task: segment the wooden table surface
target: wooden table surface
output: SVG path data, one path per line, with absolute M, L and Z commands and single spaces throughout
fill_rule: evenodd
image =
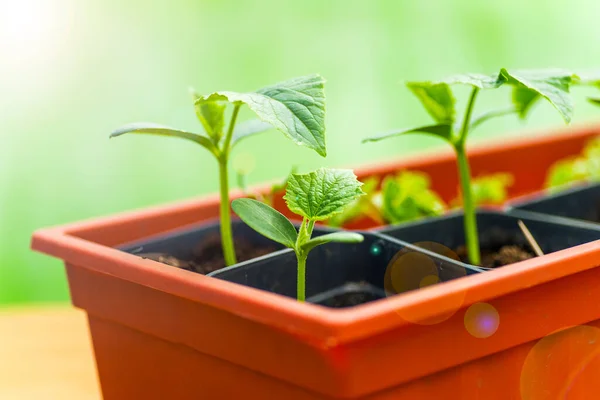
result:
M 0 400 L 71 400 L 97 400 L 101 399 L 94 361 L 90 336 L 85 315 L 82 311 L 74 309 L 70 305 L 50 306 L 0 308 Z

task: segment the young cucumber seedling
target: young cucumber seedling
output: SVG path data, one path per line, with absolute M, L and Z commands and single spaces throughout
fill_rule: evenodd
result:
M 306 263 L 309 252 L 316 246 L 331 242 L 357 243 L 363 241 L 363 236 L 353 232 L 335 232 L 312 238 L 313 229 L 316 222 L 325 220 L 340 212 L 356 198 L 364 194 L 359 181 L 351 170 L 329 169 L 322 168 L 306 174 L 292 174 L 288 179 L 286 193 L 284 197 L 289 209 L 296 214 L 302 217 L 302 222 L 298 232 L 293 225 L 284 215 L 262 202 L 252 199 L 237 199 L 232 202 L 232 208 L 241 219 L 252 228 L 266 237 L 294 250 L 297 258 L 297 298 L 300 302 L 305 300 Z
M 417 220 L 421 218 L 441 215 L 449 209 L 441 197 L 430 187 L 430 180 L 427 174 L 417 171 L 403 170 L 395 176 L 388 176 L 384 178 L 379 191 L 380 181 L 379 177 L 371 177 L 366 179 L 362 188 L 366 195 L 357 199 L 341 213 L 336 215 L 327 221 L 328 225 L 338 227 L 357 221 L 361 218 L 366 217 L 379 224 L 395 224 Z M 489 175 L 483 175 L 472 179 L 473 202 L 477 205 L 485 205 L 500 204 L 506 200 L 508 187 L 512 185 L 513 179 L 512 175 L 505 173 L 496 173 Z M 458 207 L 462 206 L 462 199 L 459 197 L 451 202 L 451 207 Z
M 552 165 L 548 173 L 545 184 L 547 189 L 553 192 L 560 191 L 579 183 L 587 181 L 592 182 L 596 182 L 600 181 L 600 136 L 593 139 L 589 140 L 579 155 L 559 160 Z
M 243 139 L 272 128 L 277 129 L 297 144 L 313 149 L 322 156 L 326 156 L 325 131 L 324 117 L 325 113 L 324 79 L 316 74 L 288 80 L 250 93 L 241 93 L 222 91 L 203 96 L 192 92 L 196 113 L 205 133 L 194 133 L 151 123 L 136 123 L 123 126 L 112 133 L 111 138 L 128 133 L 147 134 L 175 137 L 189 140 L 205 148 L 215 157 L 219 165 L 220 199 L 220 224 L 223 253 L 226 265 L 231 265 L 236 263 L 231 224 L 229 200 L 229 162 L 231 149 Z M 237 119 L 240 109 L 245 104 L 257 115 L 258 119 L 249 120 L 236 126 Z M 228 126 L 225 130 L 225 110 L 228 104 L 233 106 Z
M 469 133 L 478 126 L 491 118 L 516 113 L 522 118 L 526 117 L 532 106 L 538 99 L 545 98 L 556 108 L 566 122 L 570 122 L 573 111 L 572 101 L 569 92 L 570 85 L 579 78 L 572 73 L 560 70 L 511 71 L 503 68 L 497 75 L 471 74 L 458 75 L 436 82 L 410 82 L 406 85 L 419 99 L 426 110 L 435 120 L 436 124 L 395 131 L 384 135 L 363 140 L 367 143 L 406 134 L 421 133 L 435 136 L 443 139 L 451 145 L 456 153 L 464 215 L 464 227 L 469 259 L 474 264 L 480 264 L 481 260 L 474 201 L 472 191 L 470 169 L 466 151 L 466 141 Z M 472 116 L 476 100 L 480 90 L 495 89 L 507 84 L 513 87 L 512 98 L 513 106 L 505 109 L 495 110 L 483 114 L 473 119 Z M 461 123 L 457 124 L 454 96 L 451 89 L 454 84 L 469 85 L 472 89 Z

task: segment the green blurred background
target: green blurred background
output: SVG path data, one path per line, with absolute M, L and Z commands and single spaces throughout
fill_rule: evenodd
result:
M 400 81 L 436 78 L 459 72 L 495 72 L 500 68 L 566 67 L 574 69 L 600 67 L 600 3 L 596 0 L 506 0 L 501 2 L 465 0 L 391 0 L 387 1 L 317 0 L 287 1 L 259 0 L 167 0 L 148 1 L 87 0 L 0 0 L 0 263 L 0 303 L 68 301 L 68 291 L 61 262 L 28 250 L 31 232 L 38 228 L 168 202 L 217 191 L 217 165 L 203 150 L 184 141 L 138 136 L 108 141 L 110 130 L 131 121 L 151 121 L 188 129 L 198 126 L 187 89 L 193 85 L 201 94 L 217 90 L 247 91 L 294 76 L 318 72 L 327 78 L 328 159 L 324 160 L 306 149 L 297 147 L 274 131 L 245 141 L 236 151 L 234 157 L 253 155 L 255 167 L 248 180 L 252 183 L 284 176 L 294 164 L 303 170 L 320 165 L 347 167 L 444 145 L 434 139 L 415 137 L 361 146 L 360 138 L 393 128 L 430 121 Z M 472 138 L 474 142 L 493 135 L 515 135 L 525 127 L 511 116 L 488 125 Z M 549 106 L 540 103 L 526 129 L 560 125 L 562 120 Z M 575 122 L 583 123 L 594 118 L 595 110 L 583 101 L 583 92 L 578 90 Z M 478 107 L 507 103 L 509 93 L 499 91 L 482 94 Z

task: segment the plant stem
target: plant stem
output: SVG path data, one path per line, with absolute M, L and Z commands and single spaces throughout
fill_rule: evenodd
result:
M 228 168 L 226 159 L 219 159 L 219 166 L 220 188 L 220 227 L 222 247 L 225 263 L 228 266 L 237 263 L 233 240 L 229 199 Z
M 473 87 L 465 114 L 459 136 L 453 143 L 456 152 L 461 192 L 463 200 L 464 224 L 464 229 L 467 252 L 470 262 L 475 265 L 479 265 L 481 260 L 475 205 L 473 199 L 472 192 L 470 168 L 467 155 L 465 143 L 467 137 L 474 105 L 479 89 Z
M 458 144 L 464 146 L 467 137 L 469 132 L 469 128 L 474 107 L 474 104 L 478 94 L 480 88 L 474 87 L 472 90 L 467 106 L 464 117 L 458 140 Z
M 475 211 L 475 206 L 473 200 L 471 184 L 470 169 L 464 145 L 455 147 L 457 158 L 458 169 L 463 202 L 463 209 L 464 215 L 463 219 L 466 244 L 469 259 L 472 264 L 479 265 L 481 261 L 477 223 Z
M 307 232 L 309 240 L 311 238 L 315 223 L 315 221 L 313 220 L 309 220 L 307 227 Z
M 225 263 L 228 266 L 232 265 L 237 263 L 233 241 L 229 195 L 229 185 L 228 166 L 230 146 L 234 128 L 241 105 L 236 103 L 233 111 L 225 140 L 218 159 L 219 163 L 220 199 L 220 227 L 222 247 Z
M 232 138 L 235 125 L 240 108 L 242 104 L 235 104 L 230 121 L 228 128 L 228 132 L 227 132 L 221 152 L 222 155 L 226 155 L 228 157 L 230 149 L 230 145 Z
M 305 293 L 306 271 L 306 266 L 307 254 L 298 250 L 296 254 L 297 258 L 297 300 L 301 302 L 305 302 Z
M 302 250 L 302 245 L 310 240 L 315 221 L 308 220 L 307 218 L 303 218 L 299 231 L 294 250 L 297 258 L 297 300 L 301 302 L 305 301 L 306 270 L 306 264 L 308 253 Z

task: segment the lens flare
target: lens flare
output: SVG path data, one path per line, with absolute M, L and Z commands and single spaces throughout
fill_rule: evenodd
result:
M 555 332 L 539 340 L 531 349 L 527 355 L 521 372 L 520 383 L 521 398 L 534 400 L 543 399 L 586 399 L 595 398 L 600 391 L 600 381 L 598 374 L 600 370 L 600 329 L 594 326 L 585 325 L 572 327 Z
M 487 338 L 493 335 L 497 330 L 499 326 L 499 315 L 496 309 L 491 305 L 487 303 L 475 303 L 468 308 L 464 317 L 464 325 L 468 332 L 473 336 L 477 338 Z
M 460 266 L 447 261 L 442 260 L 421 252 L 414 248 L 406 247 L 397 253 L 388 264 L 384 277 L 384 288 L 389 295 L 393 295 L 424 288 L 449 280 L 461 277 L 466 275 L 466 270 Z M 439 310 L 439 314 L 426 316 L 421 315 L 418 310 L 412 308 L 397 310 L 398 315 L 403 319 L 412 323 L 423 325 L 431 325 L 445 321 L 454 315 L 464 305 L 465 291 L 455 291 L 447 295 L 444 309 Z M 454 260 L 459 260 L 458 256 L 450 249 L 438 243 L 432 242 L 420 242 L 412 245 Z

